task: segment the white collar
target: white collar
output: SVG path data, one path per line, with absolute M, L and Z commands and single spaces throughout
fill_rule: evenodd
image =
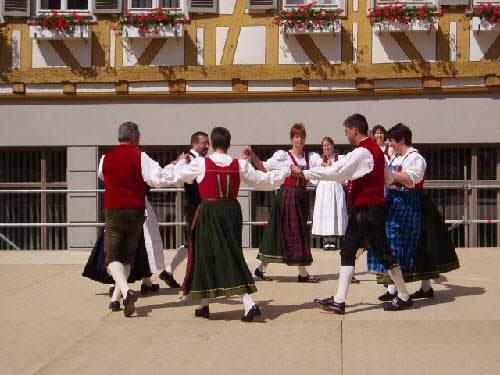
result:
M 200 155 L 198 152 L 193 149 L 191 149 L 190 152 L 191 153 L 195 155 L 195 157 L 199 157 Z

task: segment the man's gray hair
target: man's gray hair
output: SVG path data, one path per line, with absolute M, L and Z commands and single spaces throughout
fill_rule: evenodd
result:
M 123 123 L 119 126 L 118 133 L 118 141 L 121 142 L 126 142 L 131 141 L 131 140 L 140 136 L 139 128 L 137 124 L 128 121 Z

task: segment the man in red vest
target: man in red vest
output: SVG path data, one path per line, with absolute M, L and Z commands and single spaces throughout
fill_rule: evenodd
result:
M 140 134 L 137 124 L 130 122 L 125 122 L 118 128 L 118 140 L 120 144 L 112 151 L 102 157 L 99 164 L 98 177 L 104 181 L 105 185 L 104 201 L 105 225 L 105 264 L 109 273 L 113 277 L 116 287 L 120 289 L 123 297 L 124 311 L 125 316 L 129 317 L 134 313 L 137 296 L 128 286 L 127 279 L 130 273 L 130 265 L 139 242 L 145 217 L 145 206 L 146 184 L 155 187 L 160 187 L 168 185 L 163 179 L 160 165 L 139 149 Z
M 348 192 L 347 201 L 349 218 L 344 240 L 341 249 L 341 264 L 339 278 L 338 290 L 336 295 L 328 298 L 315 300 L 320 308 L 340 314 L 345 314 L 345 303 L 349 286 L 353 275 L 357 250 L 368 243 L 373 250 L 379 262 L 384 265 L 398 290 L 398 296 L 391 302 L 384 305 L 384 309 L 390 311 L 401 310 L 411 306 L 412 302 L 403 279 L 401 270 L 394 258 L 386 235 L 385 226 L 387 215 L 387 209 L 384 195 L 385 177 L 388 172 L 384 155 L 377 143 L 367 135 L 368 131 L 368 124 L 364 116 L 360 114 L 355 114 L 348 117 L 344 122 L 344 129 L 347 138 L 356 148 L 339 161 L 325 167 L 316 167 L 303 171 L 294 167 L 291 172 L 297 175 L 301 175 L 308 180 L 328 180 L 340 182 L 348 181 Z

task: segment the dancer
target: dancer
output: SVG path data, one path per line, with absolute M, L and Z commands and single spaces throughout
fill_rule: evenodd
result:
M 313 262 L 310 246 L 310 233 L 307 223 L 309 212 L 309 195 L 306 189 L 307 179 L 290 176 L 285 179 L 283 184 L 278 191 L 273 203 L 270 218 L 266 227 L 257 258 L 262 262 L 255 271 L 255 275 L 264 281 L 273 281 L 271 277 L 266 274 L 266 268 L 269 263 L 284 263 L 290 266 L 298 266 L 299 274 L 297 278 L 298 282 L 307 282 L 318 283 L 319 279 L 309 274 L 306 267 Z M 297 166 L 297 168 L 306 170 L 314 166 L 320 166 L 323 161 L 317 153 L 304 152 L 306 136 L 306 130 L 303 124 L 298 123 L 293 125 L 290 131 L 290 139 L 293 147 L 288 151 L 278 150 L 268 161 L 262 162 L 251 149 L 244 150 L 257 168 L 264 172 Z
M 401 310 L 412 306 L 412 301 L 406 288 L 400 268 L 397 264 L 391 252 L 384 226 L 387 214 L 384 196 L 385 174 L 385 162 L 384 155 L 375 141 L 367 136 L 368 124 L 364 116 L 360 114 L 355 114 L 348 117 L 344 122 L 345 133 L 350 143 L 356 146 L 355 150 L 347 154 L 342 159 L 328 167 L 321 166 L 302 171 L 299 167 L 292 167 L 292 174 L 308 179 L 343 181 L 348 180 L 348 223 L 341 249 L 341 263 L 337 293 L 333 296 L 328 298 L 315 300 L 320 308 L 340 314 L 345 314 L 345 303 L 350 283 L 353 275 L 357 251 L 365 241 L 373 248 L 377 258 L 387 269 L 399 292 L 398 296 L 391 302 L 384 305 L 384 310 Z
M 131 270 L 131 262 L 134 257 L 142 232 L 142 227 L 145 220 L 145 201 L 146 191 L 145 184 L 156 187 L 166 186 L 162 177 L 162 170 L 158 164 L 138 148 L 140 137 L 140 133 L 137 124 L 130 122 L 125 122 L 118 128 L 118 140 L 120 144 L 112 151 L 103 156 L 100 161 L 98 171 L 98 177 L 104 181 L 105 186 L 104 201 L 105 223 L 104 245 L 105 255 L 105 264 L 116 285 L 124 299 L 124 314 L 127 318 L 134 313 L 137 296 L 128 286 L 127 280 Z
M 187 155 L 182 154 L 178 163 L 167 166 L 164 172 L 169 174 L 172 183 L 183 181 L 188 183 L 197 180 L 202 201 L 197 210 L 191 233 L 187 271 L 182 288 L 183 293 L 193 299 L 201 299 L 200 308 L 195 310 L 195 316 L 209 318 L 209 298 L 225 296 L 241 295 L 245 310 L 241 320 L 248 323 L 261 314 L 259 308 L 250 296 L 256 289 L 252 276 L 245 261 L 242 250 L 242 217 L 241 208 L 237 199 L 240 183 L 242 181 L 261 190 L 275 189 L 291 171 L 285 169 L 264 173 L 253 169 L 246 159 L 237 160 L 228 155 L 227 151 L 230 146 L 231 135 L 227 129 L 222 127 L 216 127 L 211 131 L 210 140 L 215 153 L 206 158 L 196 158 L 187 164 Z
M 428 248 L 430 254 L 424 255 L 419 251 L 422 228 L 421 222 L 426 219 L 422 216 L 422 196 L 426 166 L 426 161 L 412 145 L 412 133 L 410 128 L 403 124 L 399 123 L 389 130 L 388 137 L 391 147 L 396 154 L 389 164 L 392 182 L 389 186 L 387 197 L 389 205 L 388 219 L 385 226 L 392 252 L 401 268 L 406 282 L 422 280 L 420 289 L 411 295 L 412 298 L 432 298 L 434 293 L 429 279 L 438 277 L 439 273 L 458 268 L 458 259 L 453 249 L 449 251 L 450 247 L 442 244 Z M 377 279 L 379 283 L 388 283 L 388 290 L 378 298 L 382 301 L 388 301 L 394 299 L 398 294 L 397 288 L 392 282 L 384 266 L 378 262 L 372 250 L 368 251 L 368 270 L 378 273 Z M 450 255 L 439 256 L 446 252 Z
M 183 206 L 183 210 L 186 223 L 186 236 L 187 240 L 186 244 L 178 248 L 174 256 L 171 261 L 166 267 L 164 271 L 160 273 L 159 277 L 167 283 L 171 288 L 180 288 L 180 286 L 173 276 L 175 269 L 188 257 L 188 247 L 190 236 L 191 228 L 194 218 L 196 210 L 201 201 L 198 185 L 196 180 L 189 184 L 184 183 L 185 197 Z M 207 132 L 198 131 L 191 135 L 191 148 L 188 154 L 190 157 L 188 161 L 198 157 L 206 157 L 208 152 L 210 143 Z
M 387 162 L 389 162 L 394 155 L 394 151 L 387 140 L 387 132 L 385 128 L 381 125 L 377 125 L 373 127 L 372 131 L 373 137 L 376 142 L 380 147 L 386 158 Z
M 339 237 L 344 235 L 347 224 L 347 213 L 344 189 L 341 183 L 333 181 L 319 181 L 317 184 L 314 208 L 313 217 L 312 234 L 316 236 L 322 236 L 324 239 L 324 250 L 332 250 L 337 248 L 335 237 Z M 329 166 L 334 162 L 339 161 L 339 155 L 334 152 L 334 141 L 329 137 L 324 137 L 322 141 L 323 155 L 322 153 L 323 166 Z

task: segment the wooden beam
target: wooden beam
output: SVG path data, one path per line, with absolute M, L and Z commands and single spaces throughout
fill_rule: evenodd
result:
M 401 32 L 389 32 L 391 36 L 408 57 L 410 60 L 415 61 L 422 63 L 426 63 L 424 59 L 420 53 L 413 44 L 405 33 Z
M 110 39 L 109 22 L 102 22 L 92 26 L 91 62 L 91 66 L 106 66 L 106 61 L 109 61 Z
M 234 61 L 234 58 L 238 43 L 239 36 L 241 31 L 241 27 L 234 26 L 229 28 L 228 35 L 225 44 L 221 61 L 221 65 L 232 65 Z
M 448 27 L 444 28 L 440 25 L 440 26 L 436 33 L 436 57 L 438 61 L 443 61 L 448 62 L 450 59 L 450 51 L 449 28 L 449 22 L 447 22 Z
M 175 80 L 169 82 L 170 92 L 179 94 L 180 93 L 185 93 L 186 91 L 186 81 L 184 80 Z
M 248 81 L 244 81 L 239 79 L 233 79 L 232 82 L 233 92 L 241 93 L 246 92 L 248 92 Z
M 342 25 L 341 34 L 341 60 L 345 63 L 349 63 L 353 61 L 354 57 L 354 48 L 352 34 L 352 28 L 349 29 Z
M 124 81 L 120 81 L 115 84 L 115 88 L 116 94 L 128 94 L 128 82 Z
M 314 64 L 330 65 L 329 61 L 326 58 L 321 51 L 317 46 L 312 39 L 310 35 L 304 34 L 298 34 L 294 36 L 287 36 L 290 37 L 295 37 L 308 56 Z
M 294 78 L 293 81 L 293 90 L 296 91 L 308 91 L 309 89 L 309 81 L 304 80 L 300 78 Z
M 499 34 L 493 43 L 485 54 L 481 61 L 493 60 L 497 60 L 500 56 L 500 34 Z
M 191 24 L 192 25 L 185 25 L 184 34 L 184 62 L 186 66 L 197 66 L 197 28 Z
M 360 78 L 356 79 L 356 89 L 361 90 L 373 90 L 374 88 L 374 81 L 372 80 L 368 80 L 363 78 Z
M 432 77 L 424 77 L 422 80 L 422 87 L 428 89 L 432 89 L 441 88 L 441 80 L 440 78 Z
M 63 86 L 63 93 L 66 95 L 75 95 L 76 93 L 76 84 L 72 83 L 65 83 Z
M 25 94 L 25 84 L 23 83 L 13 83 L 12 85 L 12 89 L 14 94 Z
M 144 51 L 140 57 L 137 62 L 137 65 L 145 66 L 150 65 L 153 60 L 166 43 L 167 39 L 165 38 L 153 38 Z
M 0 69 L 5 68 L 10 68 L 12 65 L 12 31 L 8 29 L 4 28 L 0 30 Z
M 279 27 L 273 24 L 266 27 L 266 64 L 275 65 L 279 65 Z
M 76 58 L 73 55 L 64 42 L 65 41 L 59 40 L 49 40 L 50 45 L 51 45 L 59 56 L 64 62 L 67 66 L 73 69 L 77 69 L 78 70 L 82 68 L 80 64 Z

